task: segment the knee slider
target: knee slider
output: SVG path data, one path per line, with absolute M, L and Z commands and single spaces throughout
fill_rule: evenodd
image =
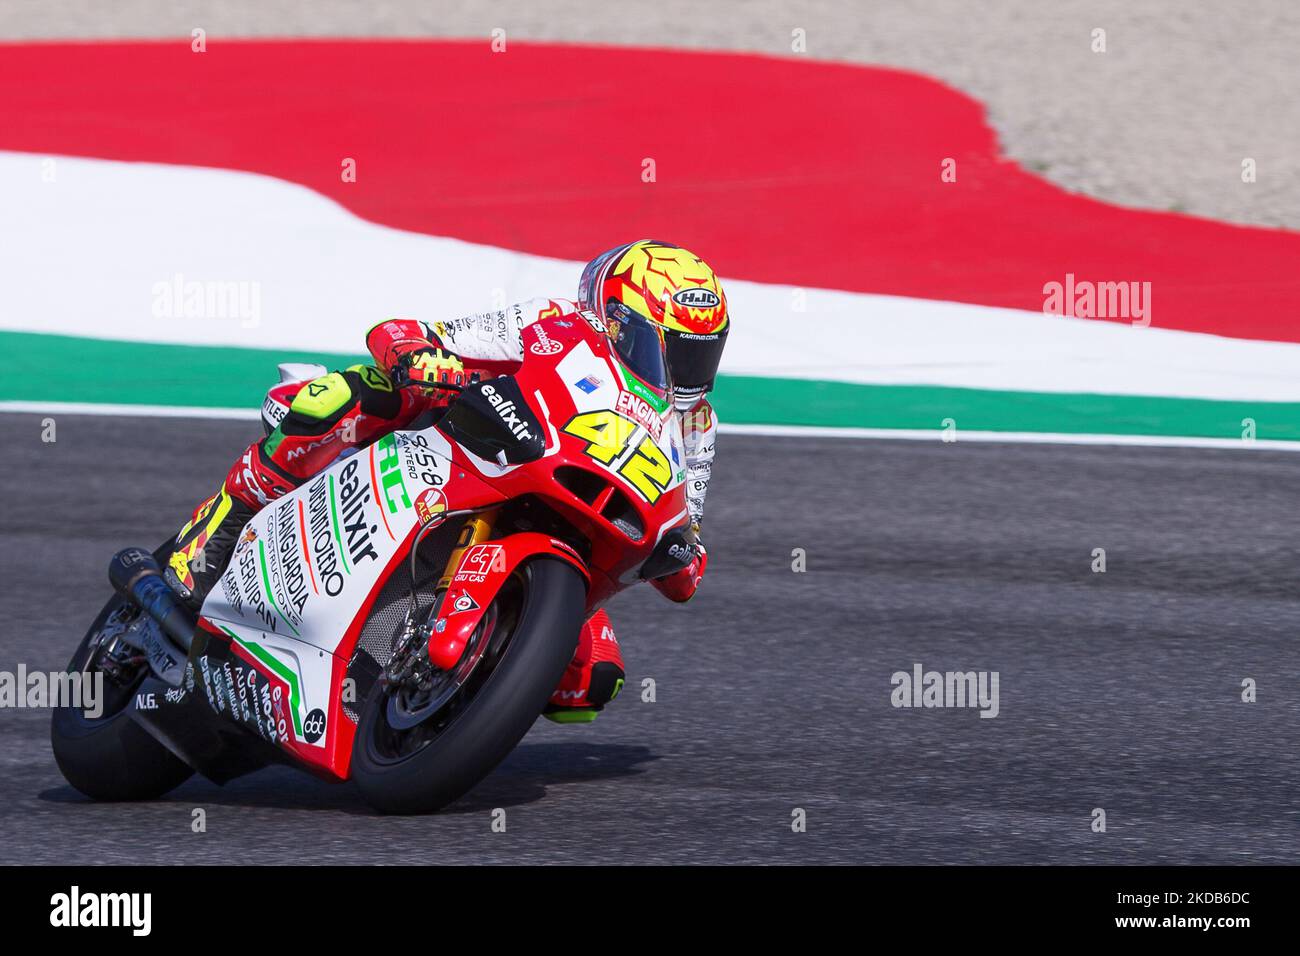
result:
M 350 407 L 354 397 L 352 388 L 344 374 L 333 372 L 327 375 L 308 382 L 298 393 L 291 404 L 290 409 L 280 427 L 286 435 L 318 434 L 331 428 Z

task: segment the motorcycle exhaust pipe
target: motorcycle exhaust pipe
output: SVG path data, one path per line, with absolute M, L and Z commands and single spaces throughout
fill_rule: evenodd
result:
M 140 608 L 158 623 L 163 632 L 188 654 L 197 624 L 196 618 L 162 576 L 162 571 L 157 561 L 151 553 L 140 548 L 127 548 L 115 554 L 109 565 L 109 580 L 116 592 Z

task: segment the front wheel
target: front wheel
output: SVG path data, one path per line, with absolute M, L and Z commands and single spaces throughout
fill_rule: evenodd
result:
M 417 702 L 393 698 L 403 692 L 378 682 L 367 697 L 360 715 L 352 762 L 352 773 L 368 803 L 385 813 L 426 813 L 438 810 L 464 794 L 490 772 L 509 754 L 540 714 L 576 650 L 585 604 L 585 584 L 577 569 L 557 559 L 539 558 L 526 562 L 513 572 L 484 614 L 476 640 L 485 642 L 482 659 L 454 696 L 414 725 L 402 716 L 419 712 Z

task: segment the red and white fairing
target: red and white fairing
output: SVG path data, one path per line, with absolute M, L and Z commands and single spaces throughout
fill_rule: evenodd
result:
M 230 641 L 233 652 L 264 676 L 279 693 L 267 718 L 280 745 L 335 776 L 346 777 L 355 725 L 342 709 L 342 683 L 364 622 L 383 582 L 401 566 L 422 523 L 443 520 L 448 513 L 491 507 L 528 493 L 542 498 L 590 542 L 590 558 L 584 561 L 569 544 L 536 532 L 517 532 L 466 549 L 438 610 L 428 651 L 435 665 L 453 666 L 501 584 L 520 562 L 544 553 L 578 566 L 588 580 L 588 611 L 638 580 L 638 569 L 666 531 L 687 523 L 685 451 L 679 415 L 618 363 L 594 315 L 536 321 L 522 330 L 524 360 L 514 379 L 544 432 L 545 452 L 539 460 L 505 465 L 476 456 L 435 428 L 396 432 L 340 460 L 296 490 L 271 503 L 247 523 L 230 565 L 203 605 L 201 627 Z M 559 468 L 589 473 L 595 494 L 580 496 L 555 477 Z M 619 501 L 624 520 L 612 521 L 608 510 Z

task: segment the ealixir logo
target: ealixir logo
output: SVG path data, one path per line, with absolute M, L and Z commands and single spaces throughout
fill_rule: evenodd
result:
M 151 894 L 147 892 L 121 893 L 82 893 L 77 885 L 73 885 L 68 893 L 56 893 L 51 898 L 50 925 L 57 928 L 98 927 L 130 927 L 134 936 L 149 936 L 151 929 Z

